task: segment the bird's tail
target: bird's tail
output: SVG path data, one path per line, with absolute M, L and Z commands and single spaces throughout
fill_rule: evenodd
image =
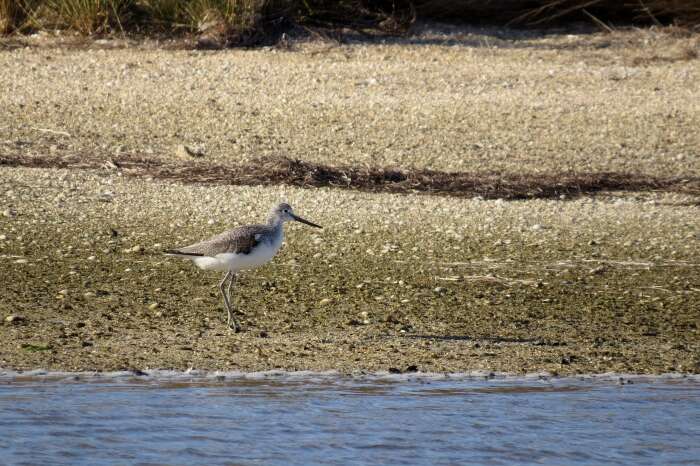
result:
M 205 270 L 228 270 L 226 263 L 223 262 L 214 257 L 210 257 L 200 253 L 193 253 L 176 250 L 165 250 L 164 254 L 171 256 L 178 257 L 192 261 L 198 268 Z

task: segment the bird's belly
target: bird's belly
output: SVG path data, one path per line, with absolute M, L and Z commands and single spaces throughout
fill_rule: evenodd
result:
M 221 264 L 223 270 L 230 270 L 234 271 L 252 269 L 262 266 L 271 260 L 277 252 L 281 244 L 269 243 L 262 243 L 255 247 L 250 253 L 246 254 L 230 253 L 218 254 L 216 257 Z

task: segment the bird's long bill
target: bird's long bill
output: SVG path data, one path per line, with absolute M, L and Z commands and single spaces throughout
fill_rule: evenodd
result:
M 316 224 L 297 216 L 293 214 L 290 214 L 292 218 L 296 221 L 318 228 L 322 228 L 320 225 Z

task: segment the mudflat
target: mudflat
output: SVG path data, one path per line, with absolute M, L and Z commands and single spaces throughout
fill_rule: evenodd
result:
M 418 195 L 362 194 L 334 189 L 184 185 L 124 177 L 115 172 L 4 168 L 0 188 L 11 211 L 1 219 L 0 261 L 3 287 L 0 313 L 18 319 L 0 326 L 0 363 L 3 367 L 96 370 L 140 368 L 188 368 L 232 370 L 299 369 L 354 371 L 417 368 L 424 371 L 462 371 L 478 369 L 519 373 L 545 370 L 558 373 L 619 371 L 641 373 L 698 372 L 699 253 L 697 208 L 686 196 L 649 194 L 584 198 L 569 201 L 539 200 L 511 202 Z M 218 288 L 219 274 L 199 271 L 188 262 L 163 256 L 162 249 L 199 240 L 237 224 L 262 220 L 267 208 L 284 197 L 299 213 L 326 227 L 321 231 L 291 225 L 284 248 L 271 264 L 242 276 L 233 298 L 242 313 L 243 334 L 228 333 Z
M 222 370 L 337 370 L 344 372 L 391 370 L 583 373 L 618 372 L 643 373 L 700 372 L 700 225 L 697 194 L 700 61 L 693 57 L 696 37 L 646 32 L 612 35 L 503 37 L 492 33 L 425 31 L 414 40 L 357 44 L 301 43 L 289 50 L 267 49 L 210 52 L 156 49 L 137 45 L 69 47 L 7 47 L 0 52 L 2 82 L 0 124 L 0 367 L 19 369 L 102 370 L 160 368 Z M 245 186 L 224 177 L 187 176 L 210 167 L 252 166 L 262 157 L 283 156 L 325 166 L 383 167 L 510 176 L 545 174 L 550 183 L 575 173 L 675 179 L 672 189 L 656 185 L 538 198 L 538 187 L 524 200 L 499 199 L 497 181 L 492 196 L 357 191 L 338 186 L 305 188 L 285 183 Z M 326 227 L 321 231 L 291 225 L 282 252 L 268 266 L 242 275 L 233 297 L 245 330 L 229 334 L 217 284 L 221 277 L 162 254 L 162 250 L 199 240 L 239 224 L 263 221 L 269 207 L 284 199 L 300 214 Z M 124 165 L 131 157 L 173 168 L 176 177 Z

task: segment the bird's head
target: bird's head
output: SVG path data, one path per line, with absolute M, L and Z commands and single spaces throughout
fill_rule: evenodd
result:
M 294 214 L 292 207 L 287 203 L 281 203 L 272 209 L 270 216 L 271 223 L 285 222 L 290 221 L 295 221 L 299 222 L 318 228 L 322 228 L 321 226 L 309 221 L 302 218 Z

